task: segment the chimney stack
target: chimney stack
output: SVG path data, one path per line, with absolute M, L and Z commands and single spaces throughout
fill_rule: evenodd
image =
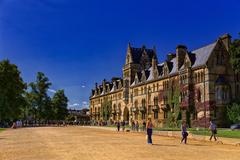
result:
M 183 65 L 185 56 L 187 53 L 187 47 L 184 45 L 178 45 L 176 48 L 176 53 L 177 65 L 178 69 Z
M 220 37 L 220 38 L 225 46 L 227 50 L 228 51 L 229 51 L 229 47 L 231 42 L 231 36 L 228 34 L 224 34 L 224 35 Z

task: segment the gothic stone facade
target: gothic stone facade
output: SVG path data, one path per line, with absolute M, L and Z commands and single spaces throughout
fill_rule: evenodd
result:
M 189 52 L 186 47 L 182 45 L 176 46 L 176 53 L 167 54 L 167 60 L 159 64 L 155 47 L 148 49 L 144 46 L 141 48 L 134 48 L 129 44 L 127 50 L 126 57 L 126 61 L 123 67 L 123 78 L 112 78 L 111 83 L 104 80 L 101 85 L 96 85 L 91 94 L 90 99 L 90 110 L 91 120 L 96 121 L 102 121 L 106 120 L 117 121 L 136 121 L 140 122 L 144 121 L 148 118 L 152 119 L 156 126 L 162 127 L 168 116 L 168 112 L 174 112 L 177 103 L 183 120 L 191 119 L 191 126 L 205 127 L 209 125 L 210 119 L 214 119 L 219 126 L 224 126 L 226 111 L 226 105 L 233 99 L 240 97 L 240 75 L 235 76 L 229 61 L 230 56 L 228 51 L 231 40 L 230 35 L 225 34 L 212 43 L 203 47 Z

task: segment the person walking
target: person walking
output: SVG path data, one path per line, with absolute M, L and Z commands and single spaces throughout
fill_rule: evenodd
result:
M 146 131 L 146 123 L 147 122 L 143 121 L 143 131 Z
M 152 131 L 153 125 L 151 121 L 151 118 L 149 118 L 147 124 L 146 129 L 147 127 L 147 142 L 148 144 L 152 144 Z
M 187 144 L 187 138 L 188 134 L 186 124 L 187 123 L 183 122 L 181 128 L 182 133 L 182 137 L 181 144 L 184 140 L 184 144 Z
M 117 130 L 119 133 L 120 129 L 120 123 L 121 122 L 117 121 Z
M 139 125 L 138 121 L 136 121 L 135 128 L 138 133 L 139 130 Z
M 136 122 L 132 121 L 132 131 L 135 131 L 135 123 Z
M 125 121 L 123 121 L 122 124 L 122 130 L 124 133 L 125 129 Z
M 217 141 L 217 140 L 216 136 L 217 132 L 216 124 L 214 122 L 210 121 L 210 125 L 209 128 L 211 131 L 211 135 L 209 140 L 211 141 L 212 139 L 213 136 L 214 138 L 214 140 Z

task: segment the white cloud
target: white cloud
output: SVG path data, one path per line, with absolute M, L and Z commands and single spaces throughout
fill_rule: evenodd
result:
M 56 90 L 52 89 L 48 89 L 48 91 L 52 93 L 56 93 Z
M 83 105 L 87 105 L 89 103 L 85 101 L 82 102 Z
M 83 85 L 80 87 L 84 88 L 87 86 Z
M 81 105 L 77 103 L 72 103 L 74 104 L 68 104 L 69 107 L 77 107 Z
M 89 107 L 89 103 L 87 101 L 83 101 L 82 104 L 83 109 L 84 108 L 88 108 Z

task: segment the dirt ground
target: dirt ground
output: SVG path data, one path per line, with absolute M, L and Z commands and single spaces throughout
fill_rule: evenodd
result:
M 105 130 L 82 127 L 47 127 L 45 128 L 26 128 L 13 130 L 11 129 L 4 131 L 0 133 L 0 160 L 131 160 L 186 160 L 208 160 L 239 160 L 240 154 L 240 147 L 228 145 L 223 145 L 214 143 L 194 141 L 189 141 L 188 145 L 180 144 L 180 139 L 178 139 L 167 137 L 154 136 L 153 139 L 154 145 L 150 145 L 146 144 L 145 134 L 136 133 L 126 133 L 120 132 L 121 133 Z

